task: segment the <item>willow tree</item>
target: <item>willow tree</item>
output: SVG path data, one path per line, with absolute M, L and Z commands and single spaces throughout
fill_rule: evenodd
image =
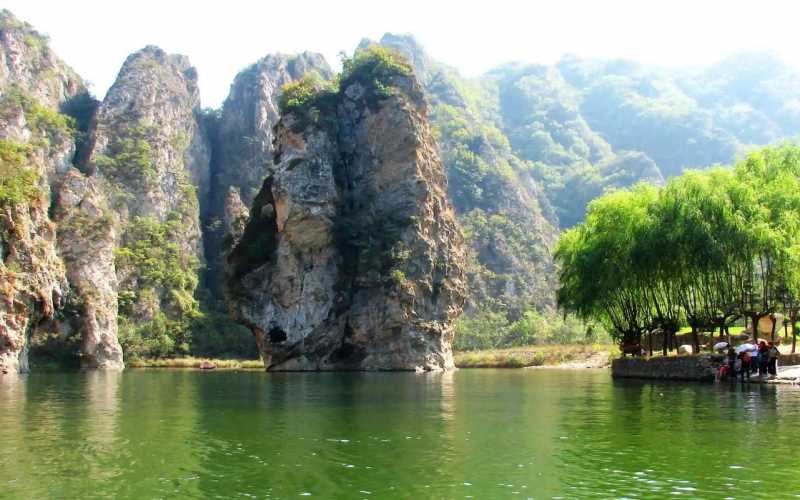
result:
M 721 336 L 726 333 L 730 325 L 742 315 L 742 297 L 748 288 L 755 249 L 759 248 L 751 230 L 752 212 L 759 210 L 754 198 L 743 195 L 740 182 L 730 169 L 715 168 L 705 171 L 691 171 L 671 181 L 663 191 L 659 201 L 664 210 L 659 220 L 666 242 L 678 256 L 667 263 L 680 290 L 681 304 L 687 323 L 692 328 L 693 342 L 698 348 L 697 331 L 719 329 Z
M 762 208 L 759 221 L 768 243 L 763 275 L 759 275 L 761 287 L 760 293 L 753 293 L 759 306 L 754 312 L 766 311 L 770 314 L 779 308 L 783 309 L 792 322 L 793 338 L 797 319 L 797 299 L 800 295 L 800 145 L 785 144 L 777 147 L 766 148 L 753 152 L 736 165 L 737 176 L 756 193 L 757 201 Z M 776 326 L 773 315 L 773 337 Z M 753 326 L 754 335 L 757 335 L 757 327 Z
M 776 327 L 773 314 L 786 302 L 786 295 L 800 296 L 800 281 L 797 255 L 800 247 L 800 146 L 788 144 L 782 146 L 765 148 L 752 152 L 735 166 L 735 175 L 739 181 L 736 201 L 747 220 L 749 243 L 748 249 L 751 264 L 741 299 L 741 311 L 750 318 L 755 339 L 758 335 L 758 321 L 765 316 L 773 316 L 772 336 Z
M 657 189 L 642 185 L 630 191 L 619 191 L 608 194 L 590 203 L 585 223 L 566 232 L 560 239 L 555 252 L 555 257 L 560 266 L 560 287 L 557 292 L 558 303 L 565 310 L 573 312 L 584 318 L 594 318 L 605 324 L 614 336 L 625 342 L 641 342 L 642 334 L 652 325 L 648 299 L 650 292 L 645 285 L 631 259 L 633 248 L 647 219 L 648 211 L 657 196 Z
M 699 347 L 698 331 L 717 330 L 724 336 L 734 321 L 743 316 L 750 318 L 755 338 L 759 320 L 782 307 L 790 316 L 794 332 L 800 309 L 800 146 L 789 145 L 756 151 L 737 164 L 734 169 L 718 167 L 703 171 L 690 171 L 672 180 L 662 189 L 641 186 L 604 195 L 590 204 L 585 222 L 566 233 L 558 243 L 555 255 L 560 268 L 561 285 L 557 294 L 559 306 L 568 311 L 603 321 L 624 341 L 641 341 L 642 332 L 665 331 L 664 349 L 671 344 L 680 322 L 692 327 L 694 346 Z

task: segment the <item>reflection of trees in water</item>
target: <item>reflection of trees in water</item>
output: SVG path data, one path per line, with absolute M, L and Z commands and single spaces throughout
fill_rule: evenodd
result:
M 21 497 L 38 498 L 56 495 L 66 497 L 80 497 L 84 495 L 87 481 L 91 481 L 98 491 L 102 491 L 119 469 L 116 453 L 115 429 L 119 403 L 117 395 L 120 373 L 37 373 L 13 379 L 0 377 L 0 405 L 3 409 L 0 424 L 4 431 L 0 440 L 0 470 L 19 491 Z
M 544 457 L 550 458 L 557 450 L 560 439 L 557 428 L 563 412 L 558 401 L 571 395 L 571 391 L 565 391 L 562 387 L 551 382 L 560 376 L 552 372 L 525 370 L 461 370 L 455 374 L 455 423 L 453 427 L 454 455 L 452 467 L 457 478 L 456 487 L 449 496 L 467 494 L 488 498 L 509 496 L 515 491 L 528 496 L 550 496 L 558 494 L 558 473 Z M 462 482 L 470 483 L 471 491 L 463 491 Z
M 589 485 L 584 491 L 609 492 L 615 487 L 615 496 L 660 492 L 666 495 L 675 485 L 698 488 L 698 492 L 719 494 L 727 488 L 725 478 L 731 475 L 730 465 L 758 463 L 759 422 L 775 422 L 775 391 L 765 387 L 735 385 L 618 380 L 606 383 L 608 389 L 604 404 L 591 410 L 595 415 L 572 411 L 565 412 L 565 426 L 577 432 L 580 445 L 575 449 L 564 449 L 561 454 L 562 460 L 570 465 L 565 474 L 570 486 Z

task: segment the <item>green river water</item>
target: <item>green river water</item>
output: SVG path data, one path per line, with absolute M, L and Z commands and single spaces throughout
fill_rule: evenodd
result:
M 605 371 L 530 370 L 464 370 L 443 374 L 381 373 L 290 373 L 128 370 L 120 374 L 84 373 L 36 373 L 16 379 L 0 379 L 0 497 L 5 498 L 380 498 L 662 498 L 680 496 L 695 498 L 800 498 L 800 387 L 615 381 Z

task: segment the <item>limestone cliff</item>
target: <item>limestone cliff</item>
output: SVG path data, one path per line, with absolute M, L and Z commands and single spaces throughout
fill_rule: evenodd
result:
M 531 306 L 543 311 L 554 308 L 555 270 L 550 250 L 557 237 L 557 222 L 546 196 L 531 175 L 531 168 L 513 153 L 506 138 L 496 125 L 495 98 L 480 83 L 464 79 L 454 70 L 432 60 L 421 45 L 410 35 L 384 34 L 379 45 L 401 52 L 411 63 L 431 103 L 431 122 L 436 132 L 443 163 L 449 179 L 448 196 L 466 233 L 469 250 L 467 312 L 500 311 L 514 319 Z M 375 43 L 365 39 L 359 47 L 364 48 Z
M 460 313 L 465 294 L 463 241 L 446 197 L 446 181 L 427 120 L 427 107 L 420 87 L 406 65 L 382 64 L 366 55 L 347 67 L 338 91 L 322 91 L 315 101 L 292 106 L 277 125 L 275 134 L 276 164 L 256 198 L 244 234 L 228 256 L 228 294 L 232 312 L 254 332 L 266 364 L 270 370 L 436 370 L 452 368 L 453 319 Z
M 69 290 L 64 262 L 58 254 L 56 228 L 48 213 L 50 202 L 50 182 L 68 169 L 74 153 L 74 124 L 69 118 L 58 113 L 58 107 L 85 90 L 82 81 L 51 52 L 44 37 L 6 11 L 0 11 L 0 371 L 5 372 L 27 371 L 31 336 L 48 320 L 54 319 Z
M 86 90 L 83 80 L 56 56 L 50 48 L 46 37 L 36 31 L 27 23 L 17 19 L 9 11 L 0 9 L 0 87 L 4 92 L 13 86 L 35 99 L 45 107 L 56 109 Z
M 72 291 L 70 298 L 73 314 L 68 317 L 71 329 L 81 333 L 81 363 L 84 368 L 123 369 L 123 353 L 118 340 L 117 287 L 114 260 L 116 237 L 115 219 L 95 178 L 87 177 L 76 169 L 71 169 L 60 183 L 57 194 L 55 209 L 55 217 L 58 222 L 58 245 L 62 256 L 67 264 L 68 276 Z
M 151 45 L 129 56 L 97 112 L 91 130 L 91 145 L 85 169 L 97 178 L 100 190 L 107 198 L 117 228 L 115 245 L 101 245 L 103 265 L 113 259 L 118 286 L 105 289 L 110 294 L 117 288 L 121 328 L 132 343 L 147 346 L 146 354 L 155 355 L 180 349 L 188 332 L 188 322 L 197 314 L 198 306 L 194 295 L 203 258 L 203 249 L 200 225 L 200 199 L 206 200 L 209 187 L 210 145 L 202 127 L 196 72 L 185 56 L 171 55 Z M 110 296 L 102 301 L 111 305 Z M 115 313 L 108 312 L 108 321 Z
M 307 52 L 297 55 L 269 54 L 239 73 L 235 78 L 211 134 L 214 153 L 212 160 L 211 193 L 207 211 L 204 215 L 206 230 L 206 252 L 208 259 L 208 281 L 211 288 L 217 292 L 223 249 L 229 249 L 229 223 L 226 219 L 226 211 L 233 205 L 242 204 L 246 207 L 250 206 L 273 165 L 273 129 L 279 120 L 278 98 L 282 87 L 310 72 L 315 72 L 325 79 L 331 78 L 332 72 L 322 55 Z

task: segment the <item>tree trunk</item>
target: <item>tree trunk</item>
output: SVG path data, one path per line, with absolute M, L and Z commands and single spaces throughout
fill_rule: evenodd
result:
M 695 326 L 692 326 L 692 337 L 694 355 L 699 353 L 699 341 L 697 329 Z
M 653 353 L 653 336 L 654 332 L 652 329 L 649 333 L 649 356 L 652 357 Z
M 792 348 L 791 353 L 795 355 L 796 349 L 796 337 L 797 339 L 796 323 L 797 319 L 795 315 L 794 314 L 791 318 L 792 334 Z
M 756 345 L 758 342 L 758 322 L 759 316 L 755 315 L 751 315 L 750 317 L 752 334 L 753 338 L 753 341 Z
M 774 313 L 770 315 L 771 323 L 772 321 L 771 336 L 771 342 L 775 342 L 776 323 L 777 323 L 776 317 Z

